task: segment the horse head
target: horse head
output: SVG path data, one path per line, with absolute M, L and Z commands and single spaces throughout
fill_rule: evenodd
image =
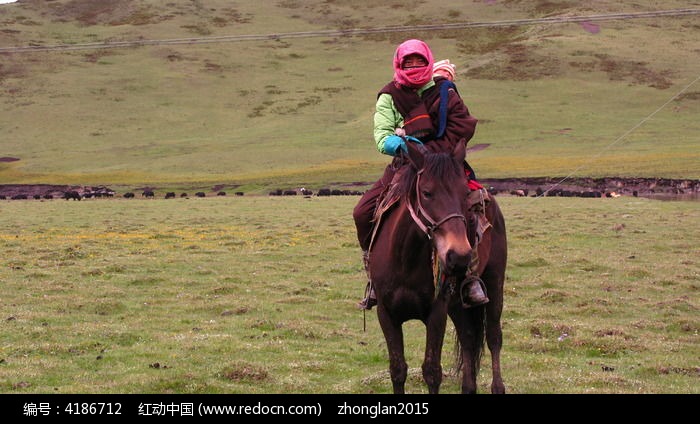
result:
M 451 153 L 432 153 L 423 146 L 416 143 L 407 143 L 409 161 L 416 173 L 413 189 L 408 191 L 406 204 L 414 221 L 432 243 L 434 251 L 446 276 L 463 276 L 470 265 L 472 249 L 467 236 L 467 222 L 465 216 L 466 204 L 468 192 L 467 179 L 463 165 L 466 153 L 466 142 L 459 142 Z

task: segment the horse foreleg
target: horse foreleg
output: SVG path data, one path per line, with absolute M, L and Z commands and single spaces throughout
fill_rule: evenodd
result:
M 477 393 L 477 385 L 476 381 L 478 370 L 478 360 L 477 356 L 479 351 L 477 344 L 477 333 L 472 320 L 471 314 L 474 309 L 466 310 L 460 306 L 452 309 L 450 315 L 455 327 L 456 336 L 459 343 L 459 351 L 462 377 L 461 392 L 465 394 L 473 394 Z
M 500 354 L 502 343 L 502 335 L 500 323 L 496 323 L 495 328 L 487 330 L 487 344 L 491 353 L 492 369 L 492 379 L 491 390 L 492 394 L 505 394 L 505 386 L 501 376 L 500 359 Z
M 442 380 L 441 354 L 444 341 L 444 336 L 446 328 L 446 321 L 447 317 L 446 304 L 444 301 L 437 301 L 434 306 L 426 322 L 426 348 L 424 361 L 422 367 L 423 376 L 428 388 L 429 394 L 438 394 Z
M 384 335 L 388 349 L 390 369 L 390 373 L 394 394 L 405 394 L 405 384 L 407 377 L 408 367 L 405 360 L 403 335 L 401 323 L 394 323 L 380 304 L 378 308 L 378 319 Z
M 500 355 L 502 344 L 501 311 L 502 313 L 502 297 L 495 296 L 491 303 L 486 306 L 486 342 L 491 354 L 491 361 L 492 375 L 491 392 L 494 394 L 505 394 L 505 386 L 501 376 Z

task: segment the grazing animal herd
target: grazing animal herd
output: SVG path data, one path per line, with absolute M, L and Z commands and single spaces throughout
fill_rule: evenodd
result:
M 325 188 L 320 188 L 316 194 L 316 196 L 333 196 L 356 195 L 362 195 L 364 192 L 353 190 L 345 190 Z M 298 190 L 285 190 L 279 189 L 269 192 L 269 196 L 293 196 L 300 195 L 308 197 L 314 195 L 314 192 L 305 188 L 302 188 Z
M 32 198 L 38 200 L 42 199 L 47 200 L 58 198 L 77 201 L 84 199 L 109 197 L 109 198 L 117 196 L 116 191 L 103 187 L 95 187 L 91 188 L 74 189 L 63 191 L 52 191 L 43 195 L 37 194 L 26 194 L 20 193 L 9 196 L 0 194 L 0 200 L 22 200 Z M 268 196 L 294 196 L 298 195 L 309 197 L 314 195 L 321 196 L 362 195 L 360 191 L 323 188 L 316 193 L 311 190 L 303 188 L 287 190 L 279 189 L 270 192 Z M 153 189 L 143 189 L 139 196 L 147 199 L 159 197 Z M 121 197 L 128 199 L 132 199 L 137 197 L 137 193 L 131 192 L 122 193 Z M 170 199 L 178 197 L 175 192 L 169 191 L 162 196 L 166 199 Z M 207 193 L 200 191 L 193 196 L 202 198 L 207 197 Z M 214 194 L 220 197 L 227 196 L 227 192 L 223 191 L 219 191 Z M 188 193 L 184 192 L 179 195 L 182 198 L 189 198 Z M 237 191 L 234 196 L 244 196 L 245 192 Z
M 62 192 L 55 190 L 41 194 L 25 194 L 21 193 L 9 195 L 0 194 L 0 200 L 23 200 L 31 198 L 38 200 L 49 200 L 57 198 L 68 200 L 77 200 L 95 198 L 110 198 L 116 196 L 116 192 L 108 188 L 102 187 L 87 187 L 80 189 L 73 189 Z M 488 191 L 493 195 L 500 194 L 507 194 L 518 197 L 582 197 L 586 198 L 615 197 L 620 197 L 621 194 L 611 191 L 590 190 L 584 191 L 575 191 L 556 188 L 545 191 L 538 187 L 533 193 L 527 189 L 505 190 L 497 190 L 492 188 Z M 269 192 L 268 196 L 295 196 L 300 195 L 305 197 L 318 196 L 350 196 L 362 195 L 363 191 L 322 188 L 316 192 L 302 187 L 297 189 L 277 189 Z M 158 197 L 153 189 L 142 189 L 141 198 L 154 198 Z M 131 199 L 137 197 L 135 192 L 124 192 L 121 197 Z M 173 192 L 167 192 L 163 195 L 165 199 L 177 198 L 177 194 Z M 195 193 L 195 197 L 208 197 L 205 192 L 200 191 Z M 217 191 L 215 196 L 227 196 L 226 191 Z M 184 192 L 178 196 L 184 198 L 189 198 L 188 193 Z M 235 196 L 243 196 L 245 192 L 237 191 Z M 635 189 L 631 194 L 636 198 L 638 194 Z

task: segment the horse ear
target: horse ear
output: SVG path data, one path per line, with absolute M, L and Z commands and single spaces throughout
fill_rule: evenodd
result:
M 408 155 L 410 159 L 418 170 L 423 167 L 425 147 L 421 144 L 413 142 L 407 142 L 406 144 L 408 151 Z
M 459 162 L 463 162 L 465 160 L 466 156 L 466 146 L 467 142 L 465 138 L 462 138 L 455 146 L 452 153 L 453 158 Z

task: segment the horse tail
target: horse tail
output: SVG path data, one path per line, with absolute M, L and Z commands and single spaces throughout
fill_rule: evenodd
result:
M 472 366 L 476 377 L 478 377 L 485 345 L 486 323 L 486 310 L 485 305 L 464 309 L 463 324 L 472 323 L 473 327 L 472 329 L 474 336 L 474 350 L 472 354 L 473 361 Z M 455 360 L 455 369 L 461 370 L 463 365 L 463 347 L 459 339 L 459 335 L 455 332 L 454 346 Z
M 473 308 L 472 317 L 474 323 L 475 339 L 474 366 L 475 374 L 478 378 L 482 357 L 484 350 L 486 327 L 486 307 L 482 305 L 481 307 Z
M 462 368 L 463 361 L 462 358 L 462 349 L 458 334 L 455 330 L 454 335 L 454 349 L 453 349 L 455 357 L 454 366 L 458 373 Z

